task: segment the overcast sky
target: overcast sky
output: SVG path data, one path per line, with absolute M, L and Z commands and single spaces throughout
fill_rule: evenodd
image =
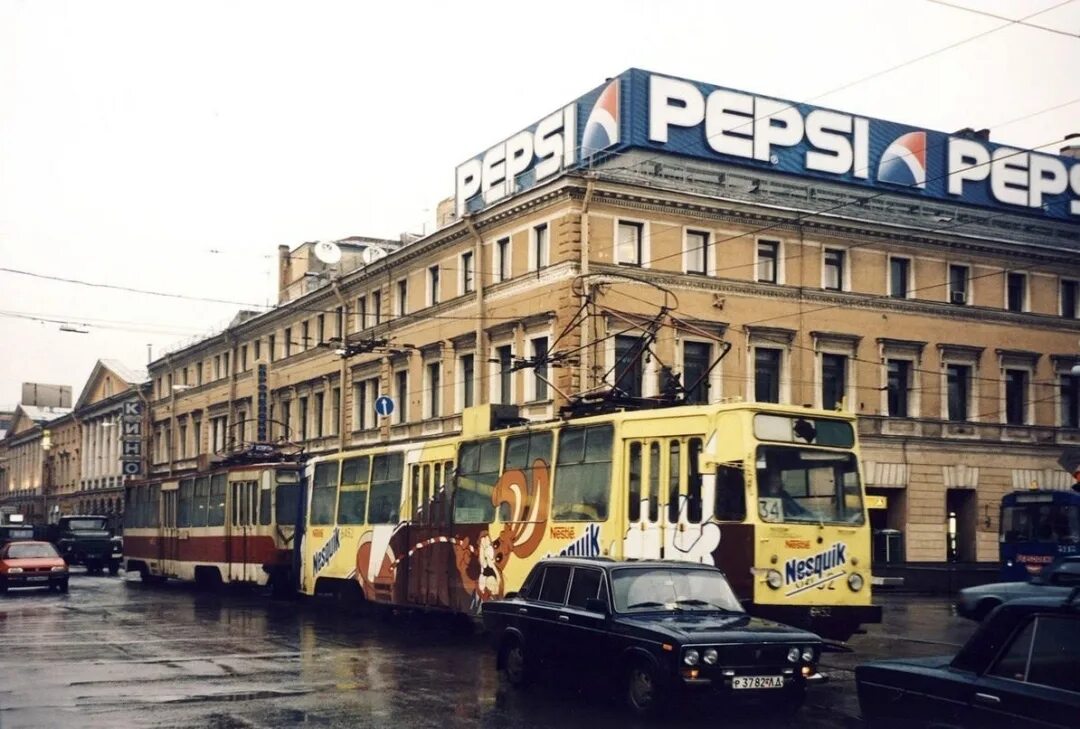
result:
M 631 66 L 938 130 L 990 126 L 994 142 L 1039 147 L 1080 129 L 1080 102 L 1003 126 L 1005 121 L 1080 99 L 1080 0 L 956 1 L 968 7 L 1016 19 L 1053 7 L 1028 21 L 1073 33 L 1073 37 L 1015 24 L 825 97 L 833 89 L 1001 26 L 1007 22 L 921 0 L 786 2 L 572 2 L 516 3 L 208 2 L 69 2 L 0 0 L 0 267 L 116 285 L 262 304 L 274 298 L 276 246 L 312 240 L 430 231 L 436 202 L 452 193 L 454 166 Z M 106 357 L 145 366 L 149 343 L 155 353 L 228 322 L 238 306 L 163 299 L 0 273 L 0 407 L 16 404 L 21 381 L 70 384 L 77 397 L 96 359 Z M 86 334 L 61 332 L 58 324 L 14 318 L 12 313 L 90 324 Z

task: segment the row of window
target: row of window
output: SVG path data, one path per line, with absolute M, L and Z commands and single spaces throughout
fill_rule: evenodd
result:
M 178 490 L 164 492 L 158 484 L 142 487 L 127 487 L 124 526 L 128 528 L 187 528 L 220 527 L 228 522 L 232 527 L 266 526 L 275 524 L 292 526 L 296 521 L 300 483 L 280 483 L 273 488 L 253 480 L 228 482 L 226 473 L 181 479 Z M 231 497 L 227 499 L 226 489 L 231 487 Z
M 920 290 L 914 285 L 913 258 L 889 255 L 888 260 L 887 289 L 889 297 L 901 299 L 918 298 L 915 294 Z M 850 289 L 847 250 L 825 248 L 822 259 L 822 288 L 826 290 L 842 291 Z M 757 281 L 767 283 L 782 283 L 780 241 L 759 240 L 757 244 L 756 275 Z M 1024 272 L 1006 271 L 1005 276 L 1005 298 L 1003 305 L 1006 310 L 1017 312 L 1031 312 L 1029 278 Z M 972 275 L 970 265 L 949 263 L 947 275 L 947 302 L 957 305 L 972 304 Z M 1080 318 L 1080 280 L 1059 279 L 1059 316 L 1071 319 Z M 937 285 L 921 287 L 928 290 L 937 289 Z

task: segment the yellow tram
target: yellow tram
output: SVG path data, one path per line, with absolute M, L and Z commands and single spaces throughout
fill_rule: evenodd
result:
M 725 571 L 734 589 L 752 613 L 811 628 L 824 636 L 844 640 L 861 624 L 880 621 L 880 611 L 871 602 L 870 529 L 865 507 L 854 416 L 836 412 L 762 403 L 736 403 L 619 412 L 499 428 L 494 405 L 466 409 L 462 434 L 439 439 L 354 449 L 308 462 L 306 516 L 301 545 L 300 591 L 307 594 L 332 592 L 378 603 L 476 613 L 483 602 L 518 589 L 536 560 L 549 555 L 605 556 L 617 559 L 673 559 L 715 564 Z

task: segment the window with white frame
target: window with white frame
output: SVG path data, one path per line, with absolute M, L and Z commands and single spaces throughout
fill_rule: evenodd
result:
M 975 384 L 978 380 L 979 364 L 983 350 L 976 347 L 958 345 L 938 344 L 941 364 L 941 419 L 953 422 L 968 422 L 976 419 L 978 389 Z
M 467 251 L 462 253 L 460 258 L 461 280 L 461 288 L 462 294 L 467 294 L 475 291 L 475 276 L 473 263 L 474 255 L 472 251 Z
M 371 429 L 377 426 L 374 403 L 379 393 L 379 377 L 369 377 L 353 383 L 353 429 L 358 431 Z
M 823 289 L 838 291 L 844 290 L 845 270 L 845 251 L 840 249 L 825 249 L 823 255 Z
M 998 350 L 1001 379 L 1001 389 L 1000 422 L 1009 425 L 1028 425 L 1033 423 L 1033 414 L 1032 385 L 1040 354 L 1022 350 Z
M 1026 274 L 1018 272 L 1008 272 L 1006 275 L 1006 299 L 1005 306 L 1007 310 L 1015 312 L 1023 312 L 1028 310 L 1028 278 Z
M 338 435 L 340 431 L 341 404 L 341 399 L 342 391 L 340 387 L 335 387 L 331 390 L 330 409 L 330 417 L 327 426 L 327 435 Z
M 754 351 L 754 400 L 758 402 L 781 403 L 781 381 L 784 353 L 782 349 L 769 346 L 755 346 Z
M 707 275 L 709 271 L 709 254 L 710 233 L 706 231 L 688 229 L 685 234 L 684 247 L 684 270 L 689 274 Z
M 405 316 L 408 312 L 408 283 L 407 279 L 402 279 L 397 282 L 397 316 Z
M 476 378 L 475 367 L 475 354 L 471 352 L 463 352 L 458 357 L 458 374 L 457 381 L 458 393 L 457 400 L 460 409 L 475 406 L 475 382 Z
M 1064 428 L 1075 429 L 1080 428 L 1080 375 L 1072 374 L 1069 370 L 1059 374 L 1059 425 Z
M 504 237 L 497 240 L 494 245 L 493 251 L 494 259 L 493 266 L 496 273 L 496 278 L 497 282 L 505 281 L 510 279 L 512 275 L 511 260 L 511 237 Z
M 512 345 L 506 344 L 494 347 L 495 354 L 494 361 L 495 371 L 493 401 L 501 404 L 512 404 L 514 400 L 513 375 L 513 350 Z
M 212 452 L 217 453 L 223 453 L 227 442 L 227 416 L 220 416 L 211 418 Z
M 948 268 L 948 277 L 949 303 L 960 305 L 968 304 L 970 300 L 969 286 L 970 274 L 970 269 L 968 266 L 959 264 L 950 264 Z
M 408 423 L 409 391 L 409 374 L 407 369 L 402 369 L 394 372 L 394 381 L 395 387 L 394 391 L 395 403 L 394 417 L 397 424 Z
M 1031 374 L 1027 369 L 1010 368 L 1004 370 L 1004 398 L 1005 402 L 1004 413 L 1004 422 L 1010 425 L 1024 425 L 1028 423 L 1028 410 L 1030 402 L 1029 393 Z
M 440 418 L 441 414 L 441 361 L 432 361 L 425 363 L 425 393 L 426 417 L 430 419 Z
M 437 265 L 428 268 L 428 306 L 439 304 L 440 298 L 440 267 Z
M 536 270 L 543 268 L 549 265 L 550 246 L 549 242 L 550 232 L 549 227 L 547 223 L 542 223 L 533 227 L 531 231 L 531 238 L 530 257 L 531 269 Z
M 634 266 L 642 266 L 644 259 L 644 226 L 641 222 L 625 221 L 618 221 L 616 227 L 616 262 L 621 265 Z
M 946 375 L 946 419 L 955 422 L 965 422 L 971 420 L 971 401 L 973 377 L 973 366 L 969 364 L 951 363 L 945 365 Z
M 913 289 L 911 277 L 911 258 L 890 256 L 889 261 L 889 296 L 893 298 L 909 298 Z
M 548 337 L 541 336 L 530 339 L 531 356 L 533 365 L 529 385 L 529 391 L 526 398 L 531 401 L 544 401 L 549 399 L 549 366 L 547 362 Z
M 688 404 L 707 404 L 710 400 L 710 381 L 711 374 L 708 368 L 712 365 L 713 351 L 713 345 L 708 342 L 689 340 L 683 340 L 682 345 L 682 359 L 681 382 L 685 392 L 684 402 Z
M 1060 314 L 1063 318 L 1072 319 L 1080 318 L 1080 281 L 1063 279 L 1060 282 Z
M 614 344 L 614 360 L 612 374 L 614 386 L 624 395 L 630 397 L 642 397 L 644 381 L 644 359 L 645 349 L 643 345 L 643 338 L 635 334 L 620 334 L 615 337 Z
M 756 250 L 756 276 L 758 282 L 780 283 L 779 262 L 780 242 L 768 240 L 758 240 Z
M 362 295 L 357 298 L 356 307 L 356 331 L 363 331 L 368 325 L 367 297 Z

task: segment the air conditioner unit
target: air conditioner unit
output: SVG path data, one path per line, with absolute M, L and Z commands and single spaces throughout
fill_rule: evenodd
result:
M 950 299 L 951 303 L 961 305 L 966 304 L 966 293 L 962 291 L 953 291 L 950 295 Z

